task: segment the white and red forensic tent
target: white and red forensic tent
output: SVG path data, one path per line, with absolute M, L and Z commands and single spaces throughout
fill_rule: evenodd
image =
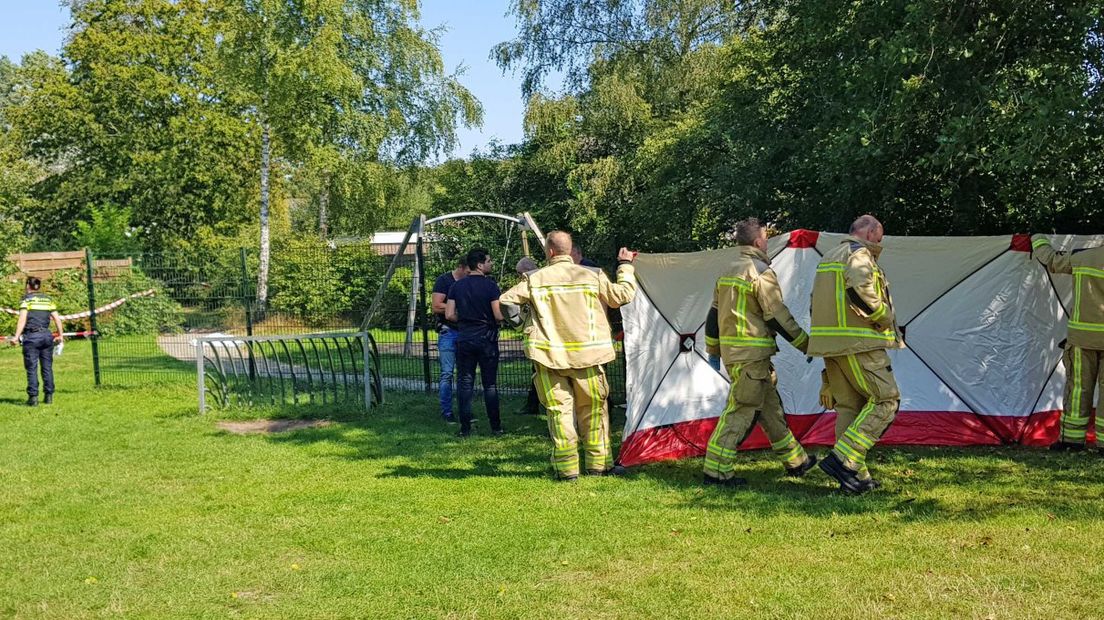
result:
M 900 413 L 880 443 L 950 446 L 1012 444 L 1041 445 L 1055 440 L 1064 381 L 1059 344 L 1065 337 L 1066 309 L 1073 298 L 1071 276 L 1051 275 L 1031 257 L 1027 235 L 982 237 L 885 237 L 880 262 L 890 283 L 899 323 L 903 327 L 907 348 L 889 353 L 902 396 Z M 738 254 L 735 248 L 693 253 L 640 255 L 637 259 L 638 296 L 623 309 L 627 371 L 627 418 L 619 460 L 625 466 L 702 454 L 725 402 L 730 381 L 707 364 L 704 343 L 704 323 L 711 304 L 713 284 Z M 775 358 L 780 392 L 791 430 L 804 444 L 829 445 L 834 441 L 834 415 L 818 405 L 822 360 L 807 358 L 780 339 L 780 352 Z M 816 266 L 823 254 L 844 239 L 841 234 L 797 230 L 771 239 L 769 252 L 787 304 L 800 324 L 808 330 L 810 298 Z M 1051 239 L 1058 251 L 1104 245 L 1104 236 L 1056 236 Z M 765 437 L 758 428 L 742 447 L 766 447 Z

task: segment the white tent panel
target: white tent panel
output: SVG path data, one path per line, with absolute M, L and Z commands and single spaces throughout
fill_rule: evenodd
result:
M 901 395 L 901 411 L 970 412 L 970 407 L 964 402 L 908 348 L 888 352 Z
M 633 432 L 680 422 L 718 417 L 723 411 L 727 398 L 729 384 L 722 375 L 713 370 L 703 358 L 695 353 L 684 353 L 677 356 L 673 363 L 664 369 L 665 378 L 660 389 L 646 396 L 641 393 L 640 398 L 650 398 L 651 402 L 639 402 L 639 406 L 632 406 L 627 419 L 638 421 L 629 430 Z
M 1060 354 L 1057 345 L 1064 335 L 1060 304 L 1043 271 L 1024 252 L 1009 252 L 976 273 L 932 305 L 909 325 L 906 338 L 911 348 L 934 368 L 943 381 L 964 398 L 975 412 L 992 415 L 1026 415 L 1031 413 L 1033 406 Z
M 643 415 L 648 402 L 660 387 L 665 371 L 679 353 L 677 342 L 678 336 L 655 307 L 647 294 L 639 291 L 633 302 L 621 309 L 625 333 L 624 346 L 627 370 L 626 378 L 627 414 L 631 420 Z

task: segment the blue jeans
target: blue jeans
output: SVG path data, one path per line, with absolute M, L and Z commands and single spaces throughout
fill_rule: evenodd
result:
M 439 396 L 441 412 L 443 417 L 452 417 L 453 382 L 456 366 L 456 346 L 457 332 L 451 329 L 447 329 L 439 334 L 438 341 L 438 347 L 440 368 L 439 385 Z
M 480 372 L 486 408 L 491 428 L 496 431 L 501 428 L 499 401 L 497 390 L 497 374 L 499 359 L 499 349 L 497 333 L 482 338 L 459 340 L 457 346 L 459 409 L 461 432 L 465 434 L 470 432 L 472 420 L 472 406 L 476 368 L 478 366 Z

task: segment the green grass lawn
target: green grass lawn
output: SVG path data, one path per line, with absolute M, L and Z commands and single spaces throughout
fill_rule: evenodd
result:
M 574 484 L 554 483 L 548 477 L 548 447 L 542 419 L 506 414 L 508 437 L 459 440 L 437 419 L 431 397 L 390 394 L 388 404 L 368 415 L 311 410 L 335 420 L 329 427 L 268 436 L 239 436 L 218 431 L 216 415 L 196 416 L 194 386 L 189 383 L 134 389 L 92 389 L 87 344 L 74 341 L 59 360 L 57 404 L 25 409 L 19 350 L 0 351 L 0 617 L 541 618 L 1084 618 L 1101 616 L 1104 534 L 1100 457 L 1018 449 L 878 450 L 872 464 L 887 488 L 861 499 L 837 495 L 819 471 L 802 481 L 785 481 L 767 453 L 746 454 L 739 470 L 753 482 L 747 491 L 704 490 L 699 486 L 700 460 L 643 467 L 626 479 L 585 478 Z

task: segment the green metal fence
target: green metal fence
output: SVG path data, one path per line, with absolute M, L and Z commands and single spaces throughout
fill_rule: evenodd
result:
M 316 240 L 303 240 L 274 246 L 265 303 L 258 298 L 256 252 L 237 248 L 203 256 L 186 253 L 151 253 L 120 255 L 87 255 L 86 272 L 81 278 L 87 286 L 87 310 L 100 309 L 87 319 L 93 333 L 93 363 L 96 384 L 122 386 L 164 382 L 195 382 L 198 344 L 201 338 L 286 336 L 360 331 L 360 322 L 379 289 L 396 248 L 380 248 L 364 242 L 326 245 Z M 420 245 L 401 257 L 378 313 L 367 330 L 378 347 L 380 383 L 387 390 L 436 391 L 439 368 L 435 322 L 429 306 L 434 279 L 454 266 L 457 254 L 469 246 L 482 245 L 490 250 L 498 266 L 495 276 L 504 291 L 519 278 L 512 268 L 525 249 L 517 239 L 501 240 L 501 231 L 482 231 L 468 223 L 435 237 L 427 235 Z M 501 357 L 498 386 L 505 393 L 523 394 L 531 383 L 531 365 L 525 358 L 519 332 L 503 330 L 500 341 Z M 624 365 L 620 359 L 607 367 L 614 400 L 624 399 Z

